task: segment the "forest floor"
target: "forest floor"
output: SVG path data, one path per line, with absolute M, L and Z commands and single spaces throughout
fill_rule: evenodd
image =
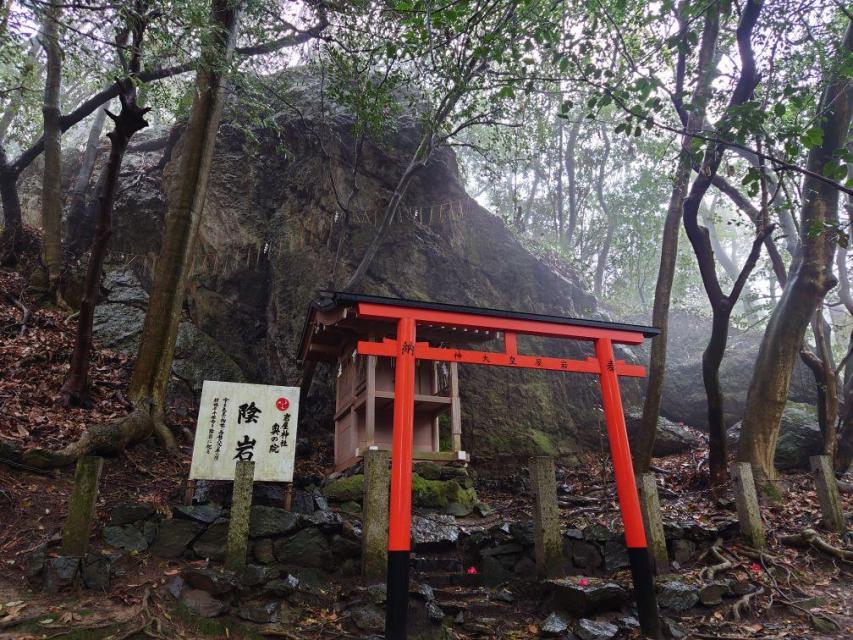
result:
M 163 560 L 144 554 L 128 554 L 122 574 L 105 594 L 83 591 L 50 595 L 30 589 L 25 578 L 27 556 L 40 544 L 59 541 L 73 482 L 74 468 L 45 472 L 11 465 L 0 459 L 0 638 L 161 638 L 262 637 L 263 633 L 242 623 L 214 623 L 185 616 L 163 587 L 189 563 L 182 560 Z M 760 557 L 747 547 L 730 540 L 720 550 L 732 563 L 725 576 L 754 586 L 761 593 L 710 608 L 694 608 L 674 618 L 690 637 L 726 640 L 853 637 L 853 565 L 814 550 L 781 545 L 779 537 L 812 528 L 820 531 L 818 502 L 809 473 L 784 474 L 785 500 L 762 507 L 769 536 L 767 553 Z M 92 408 L 64 409 L 57 401 L 71 349 L 74 324 L 64 313 L 37 308 L 23 298 L 24 283 L 18 275 L 0 271 L 0 438 L 18 446 L 61 447 L 89 426 L 124 414 L 129 406 L 124 394 L 132 365 L 127 355 L 97 349 L 91 369 Z M 110 510 L 118 504 L 137 501 L 152 502 L 164 514 L 181 501 L 190 462 L 191 444 L 183 441 L 179 456 L 166 458 L 152 440 L 105 461 L 96 511 L 96 533 L 108 521 Z M 702 451 L 655 460 L 661 483 L 661 505 L 665 521 L 692 521 L 700 526 L 716 524 L 734 518 L 734 500 L 713 501 L 704 487 L 706 460 Z M 582 457 L 574 467 L 560 469 L 561 495 L 577 499 L 564 502 L 561 513 L 564 523 L 578 528 L 592 522 L 619 529 L 619 512 L 608 461 L 603 452 Z M 498 464 L 475 466 L 479 498 L 496 509 L 489 520 L 529 520 L 532 503 L 520 466 L 510 474 Z M 518 592 L 492 633 L 455 632 L 457 637 L 539 638 L 541 623 L 550 612 L 536 599 Z M 333 609 L 308 607 L 300 620 L 275 635 L 290 638 L 355 638 L 345 617 Z M 297 475 L 316 476 L 328 463 L 328 447 L 311 447 L 312 453 L 297 460 Z M 177 427 L 193 430 L 195 407 L 183 404 L 173 406 L 168 419 Z M 700 582 L 699 572 L 717 560 L 702 558 L 672 571 L 680 580 Z M 820 533 L 831 544 L 850 547 L 850 542 L 831 534 Z M 333 598 L 353 585 L 335 583 L 329 587 Z M 844 495 L 845 511 L 853 511 L 853 496 Z M 627 572 L 612 577 L 627 583 Z M 477 597 L 475 590 L 459 594 L 463 597 Z

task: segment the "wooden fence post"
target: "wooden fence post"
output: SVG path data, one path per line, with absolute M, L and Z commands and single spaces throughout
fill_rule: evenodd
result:
M 550 578 L 564 576 L 563 546 L 559 518 L 559 510 L 556 493 L 556 478 L 553 458 L 546 456 L 534 456 L 529 459 L 529 471 L 534 498 L 534 536 L 536 565 L 540 575 Z
M 87 551 L 98 492 L 99 481 L 103 466 L 103 458 L 96 456 L 85 456 L 78 459 L 75 472 L 73 491 L 70 500 L 68 513 L 62 535 L 62 554 L 66 556 L 83 556 Z
M 386 574 L 388 558 L 389 491 L 390 487 L 390 452 L 376 449 L 367 449 L 363 457 L 364 472 L 362 523 L 362 574 L 365 579 L 372 580 L 383 578 Z
M 843 534 L 846 528 L 839 492 L 832 465 L 831 460 L 827 455 L 810 456 L 810 466 L 815 477 L 816 489 L 821 508 L 823 525 L 827 530 Z
M 642 473 L 639 479 L 638 490 L 643 521 L 648 544 L 650 549 L 655 573 L 663 573 L 668 570 L 669 562 L 664 531 L 662 523 L 656 479 L 653 473 Z
M 755 484 L 753 477 L 752 468 L 749 463 L 734 463 L 732 473 L 740 530 L 751 546 L 761 550 L 766 544 L 764 528 L 761 519 Z
M 235 476 L 232 495 L 232 501 L 227 538 L 225 565 L 227 569 L 236 570 L 246 565 L 250 516 L 253 490 L 254 462 L 238 460 L 235 467 Z

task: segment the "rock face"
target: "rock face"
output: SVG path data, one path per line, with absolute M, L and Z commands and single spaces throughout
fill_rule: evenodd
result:
M 707 343 L 711 325 L 711 318 L 683 312 L 673 312 L 669 320 L 669 328 L 666 373 L 663 392 L 661 414 L 671 420 L 704 430 L 708 428 L 707 403 L 702 380 L 701 365 L 702 352 Z M 741 419 L 746 405 L 746 398 L 762 334 L 757 330 L 742 332 L 732 328 L 727 351 L 720 370 L 721 383 L 725 397 L 725 423 L 730 426 Z M 812 374 L 798 359 L 792 377 L 788 401 L 814 404 L 816 400 L 815 382 Z
M 365 143 L 349 227 L 344 230 L 335 192 L 347 194 L 351 188 L 351 119 L 325 98 L 331 116 L 320 115 L 319 81 L 301 70 L 280 78 L 270 78 L 300 111 L 281 103 L 274 123 L 253 130 L 251 137 L 230 122 L 242 122 L 240 105 L 231 105 L 220 129 L 194 266 L 188 287 L 187 316 L 179 335 L 175 374 L 195 391 L 203 378 L 297 385 L 303 375 L 297 364 L 297 348 L 308 303 L 317 289 L 341 287 L 356 267 L 376 231 L 376 221 L 419 139 L 414 120 L 406 116 L 388 122 L 382 142 Z M 538 258 L 528 251 L 499 218 L 480 207 L 463 189 L 453 152 L 440 149 L 409 186 L 398 220 L 391 225 L 359 291 L 375 294 L 582 317 L 602 317 L 584 284 L 565 264 Z M 600 393 L 594 376 L 574 376 L 570 384 L 560 375 L 469 366 L 460 370 L 463 413 L 463 447 L 479 456 L 530 453 L 570 453 L 585 447 L 576 436 L 582 427 L 596 424 Z M 99 306 L 95 338 L 98 343 L 134 351 L 160 240 L 167 198 L 181 150 L 180 141 L 163 152 L 172 161 L 163 163 L 156 153 L 129 153 L 116 204 L 111 266 L 130 265 L 107 280 L 107 301 Z M 300 433 L 328 433 L 334 405 L 330 373 L 320 368 L 304 405 Z M 586 358 L 589 345 L 548 346 L 549 354 Z M 627 405 L 637 401 L 639 385 L 629 379 L 624 386 Z M 331 281 L 340 234 L 345 233 L 335 280 Z
M 783 413 L 774 461 L 775 466 L 779 469 L 808 468 L 809 464 L 809 457 L 821 454 L 823 447 L 823 438 L 819 426 L 816 408 L 810 405 L 789 402 L 786 406 Z M 740 436 L 742 423 L 738 422 L 729 429 L 727 436 L 731 449 L 736 449 Z
M 96 307 L 93 328 L 94 335 L 101 346 L 130 353 L 135 355 L 138 348 L 139 336 L 143 326 L 148 296 L 136 274 L 131 269 L 119 268 L 111 271 L 104 279 L 103 286 L 106 292 L 106 299 Z M 192 323 L 184 321 L 179 325 L 173 365 L 173 381 L 178 380 L 186 387 L 182 390 L 200 394 L 203 379 L 227 380 L 237 382 L 246 381 L 241 369 L 213 339 L 205 334 Z

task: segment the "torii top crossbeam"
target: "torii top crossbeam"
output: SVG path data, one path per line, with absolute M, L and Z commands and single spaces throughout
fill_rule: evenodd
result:
M 386 638 L 397 640 L 405 638 L 410 544 L 415 365 L 417 360 L 427 360 L 593 374 L 599 377 L 616 484 L 643 632 L 651 636 L 659 635 L 659 624 L 652 576 L 629 447 L 617 376 L 645 376 L 645 368 L 614 359 L 613 344 L 637 345 L 660 332 L 655 328 L 626 324 L 335 292 L 321 292 L 311 309 L 340 314 L 356 324 L 371 324 L 371 335 L 387 336 L 378 341 L 358 339 L 357 352 L 362 355 L 395 358 L 394 401 L 390 509 Z M 581 360 L 518 352 L 518 335 L 528 335 L 593 342 L 596 356 Z M 467 350 L 460 345 L 499 335 L 503 336 L 503 349 L 499 351 Z M 301 346 L 301 359 L 305 360 L 312 347 L 320 342 L 314 334 L 310 311 Z

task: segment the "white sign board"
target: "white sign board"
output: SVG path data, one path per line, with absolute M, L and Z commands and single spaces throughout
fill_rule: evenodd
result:
M 251 460 L 255 462 L 254 481 L 292 482 L 298 414 L 299 388 L 214 381 L 204 381 L 201 398 L 189 479 L 234 480 L 236 460 Z

